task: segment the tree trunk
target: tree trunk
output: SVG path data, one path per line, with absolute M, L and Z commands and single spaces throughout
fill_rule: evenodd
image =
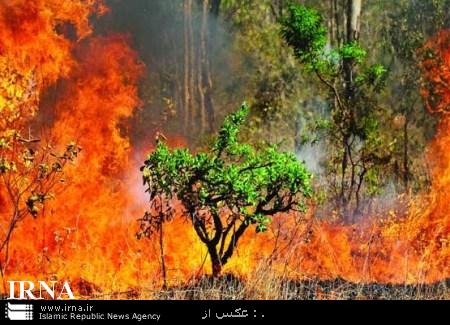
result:
M 208 247 L 208 251 L 210 256 L 212 268 L 212 276 L 215 278 L 219 276 L 220 276 L 222 269 L 222 263 L 220 259 L 219 255 L 217 251 L 216 245 L 212 244 L 210 244 L 206 247 Z
M 356 116 L 355 108 L 352 102 L 354 97 L 354 63 L 352 59 L 344 59 L 343 63 L 344 83 L 345 87 L 344 91 L 346 106 L 347 108 L 345 113 L 347 121 L 346 123 L 351 123 L 345 127 L 347 128 L 352 128 L 352 125 Z M 347 44 L 358 41 L 360 32 L 360 21 L 362 0 L 347 0 L 346 7 L 346 33 L 345 38 Z M 349 138 L 345 135 L 343 139 L 343 144 L 342 177 L 342 195 L 344 200 L 343 205 L 344 215 L 349 222 L 352 217 L 352 213 L 349 213 L 348 209 L 351 202 L 352 193 L 350 192 L 346 199 L 344 194 L 345 188 L 344 189 L 348 162 L 350 161 L 352 153 L 352 148 L 349 142 Z
M 359 39 L 360 29 L 362 4 L 362 0 L 349 0 L 348 4 L 347 23 L 347 42 L 351 42 Z
M 330 32 L 332 33 L 330 36 L 330 44 L 334 47 L 339 48 L 342 44 L 342 42 L 345 38 L 345 30 L 343 30 L 344 26 L 343 21 L 344 14 L 341 9 L 343 9 L 339 5 L 338 0 L 330 0 Z
M 167 273 L 165 261 L 164 244 L 164 240 L 163 223 L 162 221 L 160 225 L 159 238 L 160 253 L 161 265 L 161 269 L 163 281 L 163 289 L 166 290 L 167 290 L 168 286 L 167 281 Z
M 329 43 L 331 47 L 334 47 L 336 44 L 336 21 L 334 17 L 335 17 L 335 5 L 334 7 L 335 0 L 329 0 L 329 8 L 330 16 L 328 24 L 329 30 Z
M 212 132 L 215 124 L 215 113 L 212 94 L 213 84 L 211 74 L 209 49 L 211 45 L 213 37 L 217 34 L 217 20 L 209 20 L 208 15 L 208 5 L 214 6 L 214 1 L 207 0 L 203 0 L 203 9 L 201 33 L 200 37 L 201 45 L 200 43 L 201 55 L 201 82 L 200 86 L 202 90 L 203 101 L 202 106 L 203 110 L 202 117 L 202 124 L 204 127 L 204 131 Z M 218 6 L 220 6 L 220 1 L 218 1 Z
M 195 127 L 196 109 L 195 87 L 196 79 L 196 75 L 195 70 L 198 63 L 198 57 L 196 54 L 196 39 L 194 33 L 193 19 L 192 8 L 192 0 L 185 0 L 190 2 L 188 31 L 189 35 L 189 56 L 190 60 L 189 64 L 190 68 L 189 81 L 189 90 L 191 94 L 190 98 L 189 107 L 190 114 L 188 118 L 187 131 L 189 132 Z
M 206 124 L 207 126 L 206 117 L 205 91 L 206 90 L 207 82 L 204 80 L 206 77 L 205 71 L 207 63 L 207 46 L 206 42 L 207 32 L 207 28 L 208 8 L 209 0 L 203 0 L 202 7 L 202 16 L 200 34 L 200 55 L 198 69 L 198 86 L 200 109 L 200 128 L 203 133 L 206 129 Z
M 184 3 L 184 79 L 183 88 L 184 92 L 183 105 L 183 111 L 184 125 L 185 133 L 188 129 L 190 117 L 190 103 L 191 99 L 189 79 L 190 71 L 190 42 L 191 42 L 189 30 L 190 23 L 191 17 L 191 10 L 192 4 L 191 0 L 186 0 Z
M 342 142 L 343 150 L 343 155 L 341 163 L 341 173 L 342 173 L 341 177 L 340 200 L 340 204 L 341 212 L 347 220 L 348 214 L 348 202 L 346 194 L 346 189 L 347 185 L 346 178 L 347 171 L 349 160 L 349 140 L 346 134 L 343 138 L 343 144 Z
M 405 119 L 403 133 L 404 133 L 403 152 L 403 178 L 405 190 L 408 194 L 409 190 L 409 173 L 410 175 L 409 168 L 409 151 L 408 153 L 409 145 L 409 135 L 408 131 L 409 123 L 408 115 L 409 114 L 405 113 Z
M 347 5 L 346 19 L 347 23 L 346 38 L 347 43 L 351 43 L 359 40 L 360 28 L 361 5 L 362 0 L 348 0 Z M 351 59 L 344 59 L 343 65 L 344 65 L 345 84 L 346 92 L 346 96 L 348 100 L 351 100 L 353 96 L 353 63 Z

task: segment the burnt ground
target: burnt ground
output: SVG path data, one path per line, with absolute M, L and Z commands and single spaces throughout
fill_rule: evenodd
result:
M 297 281 L 289 280 L 280 281 L 268 285 L 264 283 L 257 286 L 251 286 L 239 278 L 232 275 L 224 275 L 219 278 L 203 277 L 193 282 L 189 285 L 174 287 L 162 291 L 155 296 L 156 299 L 226 299 L 273 299 L 296 300 L 337 299 L 348 299 L 355 300 L 374 299 L 378 300 L 393 299 L 450 299 L 450 279 L 430 284 L 393 284 L 371 283 L 354 283 L 342 279 Z
M 395 284 L 373 283 L 356 283 L 347 281 L 343 279 L 325 280 L 312 279 L 300 281 L 275 279 L 254 281 L 247 281 L 231 274 L 226 274 L 216 278 L 205 276 L 192 280 L 187 284 L 173 286 L 163 289 L 132 288 L 123 292 L 105 292 L 91 282 L 81 279 L 73 281 L 71 287 L 78 299 L 103 299 L 107 300 L 126 299 L 195 300 L 313 300 L 323 299 L 366 300 L 431 300 L 440 299 L 450 300 L 450 278 L 445 280 L 429 284 Z M 1 295 L 0 299 L 8 298 Z

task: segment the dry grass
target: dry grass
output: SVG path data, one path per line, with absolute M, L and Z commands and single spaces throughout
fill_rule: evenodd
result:
M 332 280 L 314 280 L 292 281 L 273 278 L 266 282 L 257 284 L 252 281 L 245 281 L 230 275 L 226 275 L 218 279 L 207 277 L 202 278 L 195 283 L 180 287 L 174 287 L 152 295 L 151 299 L 226 300 L 315 300 L 321 299 L 342 300 L 352 299 L 369 300 L 375 299 L 392 300 L 421 300 L 428 299 L 435 300 L 450 299 L 450 293 L 449 289 L 450 279 L 445 281 L 426 285 L 399 285 L 374 283 L 364 284 L 357 284 L 340 279 Z
M 340 279 L 326 280 L 312 279 L 297 281 L 279 277 L 267 269 L 255 272 L 251 279 L 243 279 L 228 273 L 216 279 L 206 275 L 186 283 L 175 284 L 166 289 L 144 288 L 136 288 L 129 291 L 94 295 L 86 298 L 103 299 L 138 299 L 179 300 L 346 300 L 350 299 L 357 300 L 450 300 L 450 279 L 430 284 L 393 284 L 371 283 L 355 283 Z

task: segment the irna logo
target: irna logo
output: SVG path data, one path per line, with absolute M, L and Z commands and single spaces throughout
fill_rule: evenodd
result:
M 64 282 L 62 286 L 55 286 L 57 283 L 57 281 L 51 281 L 48 283 L 44 281 L 38 281 L 36 286 L 33 281 L 7 281 L 9 284 L 9 295 L 8 299 L 16 299 L 25 300 L 23 299 L 39 300 L 48 298 L 60 300 L 63 299 L 75 299 L 71 289 L 67 281 Z M 18 296 L 15 296 L 17 292 Z

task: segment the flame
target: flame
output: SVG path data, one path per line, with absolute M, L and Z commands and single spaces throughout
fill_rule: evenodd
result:
M 137 92 L 138 82 L 145 69 L 135 52 L 128 46 L 129 40 L 125 35 L 112 35 L 101 37 L 92 37 L 88 19 L 92 13 L 102 14 L 107 10 L 100 2 L 90 1 L 71 2 L 51 1 L 37 2 L 31 10 L 25 2 L 15 1 L 4 6 L 2 24 L 10 27 L 11 31 L 1 36 L 6 40 L 1 47 L 5 56 L 17 58 L 16 68 L 26 61 L 23 71 L 34 71 L 39 68 L 41 77 L 37 82 L 41 94 L 49 89 L 52 84 L 59 82 L 56 103 L 51 109 L 55 116 L 49 133 L 53 142 L 64 143 L 74 140 L 84 149 L 75 169 L 69 169 L 67 187 L 46 208 L 45 214 L 30 226 L 22 225 L 15 233 L 10 246 L 12 247 L 8 279 L 37 279 L 48 278 L 82 280 L 113 290 L 123 290 L 142 282 L 159 280 L 160 260 L 153 245 L 136 241 L 136 219 L 142 214 L 146 204 L 145 196 L 135 194 L 142 192 L 139 165 L 144 155 L 136 155 L 132 150 L 129 138 L 118 125 L 126 121 L 141 104 Z M 185 232 L 185 224 L 181 223 L 167 226 L 167 231 L 173 234 L 173 240 L 167 240 L 167 264 L 177 270 L 172 275 L 178 278 L 198 266 L 198 260 L 195 254 L 202 250 L 193 233 Z M 60 23 L 73 25 L 77 32 L 77 40 L 70 40 L 63 34 L 58 34 L 57 29 Z M 180 240 L 200 249 L 195 252 L 188 251 L 183 253 L 178 246 Z M 11 10 L 15 21 L 20 21 L 25 30 L 18 30 L 11 21 Z M 178 250 L 177 257 L 171 256 Z M 18 43 L 23 45 L 19 48 L 15 47 Z
M 56 100 L 50 106 L 52 112 L 51 125 L 44 133 L 49 133 L 52 141 L 62 144 L 75 140 L 84 148 L 80 158 L 68 171 L 67 184 L 38 219 L 20 224 L 12 239 L 8 279 L 68 279 L 80 285 L 73 289 L 80 294 L 89 294 L 82 284 L 90 282 L 95 290 L 115 292 L 139 287 L 153 288 L 161 285 L 161 252 L 157 240 L 136 240 L 137 221 L 147 206 L 138 168 L 149 148 L 134 148 L 129 137 L 132 127 L 127 121 L 141 105 L 138 93 L 138 84 L 146 69 L 125 35 L 94 36 L 88 18 L 105 14 L 108 10 L 101 1 L 23 0 L 5 0 L 0 3 L 0 73 L 2 77 L 1 92 L 18 94 L 19 101 L 6 101 L 12 96 L 0 95 L 0 107 L 16 107 L 25 101 L 34 103 L 29 107 L 40 107 L 39 100 L 57 84 Z M 450 167 L 450 118 L 448 113 L 440 121 L 435 140 L 431 143 L 428 155 L 434 164 L 431 194 L 421 196 L 410 202 L 408 214 L 401 218 L 394 215 L 373 216 L 360 224 L 349 226 L 329 220 L 313 220 L 314 206 L 300 222 L 290 215 L 275 216 L 273 230 L 263 234 L 247 233 L 241 241 L 235 255 L 223 270 L 250 278 L 262 264 L 267 263 L 276 275 L 295 279 L 314 278 L 330 279 L 339 277 L 358 282 L 378 281 L 383 282 L 418 283 L 435 281 L 450 277 L 449 259 Z M 180 216 L 164 227 L 164 259 L 171 282 L 184 281 L 210 269 L 207 253 L 188 223 Z M 435 77 L 450 69 L 450 47 L 439 41 L 447 34 L 442 33 L 428 45 L 439 44 L 442 64 L 437 68 L 430 63 L 424 69 Z M 450 99 L 450 89 L 438 88 L 441 99 Z M 7 217 L 0 189 L 0 218 Z M 168 137 L 173 145 L 184 145 L 183 139 Z M 31 83 L 35 96 L 23 98 Z M 76 36 L 70 35 L 70 28 L 75 30 Z M 423 96 L 432 96 L 428 91 Z
M 393 211 L 385 215 L 373 215 L 358 224 L 350 226 L 337 223 L 332 220 L 312 220 L 302 225 L 300 230 L 295 232 L 296 237 L 292 237 L 293 222 L 284 221 L 278 224 L 278 229 L 285 228 L 282 232 L 288 234 L 286 238 L 281 238 L 281 245 L 278 235 L 270 235 L 245 244 L 245 251 L 248 265 L 254 266 L 256 262 L 249 259 L 256 256 L 272 256 L 276 245 L 283 246 L 283 240 L 288 246 L 278 254 L 278 264 L 274 268 L 290 278 L 314 278 L 329 279 L 342 278 L 356 282 L 411 283 L 429 283 L 450 278 L 450 152 L 448 148 L 450 144 L 450 31 L 442 31 L 428 42 L 420 51 L 428 55 L 421 65 L 426 85 L 422 90 L 426 106 L 430 112 L 442 114 L 435 137 L 428 149 L 427 158 L 432 163 L 432 185 L 430 193 L 411 198 L 406 216 L 400 217 Z M 251 274 L 252 268 L 239 268 L 236 258 L 232 263 L 232 270 L 240 270 L 245 275 Z

